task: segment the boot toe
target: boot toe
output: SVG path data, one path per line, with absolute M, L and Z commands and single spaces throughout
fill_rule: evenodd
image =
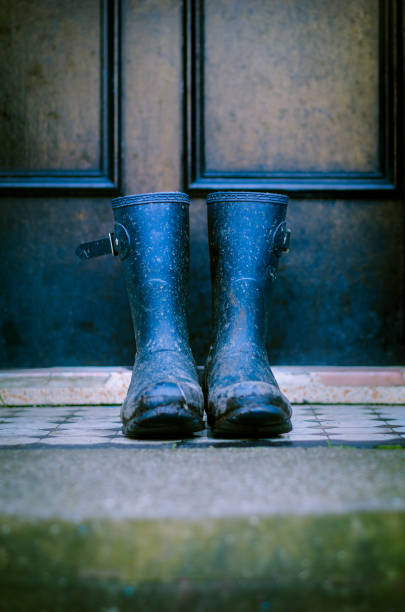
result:
M 175 382 L 162 382 L 148 389 L 134 402 L 126 402 L 123 408 L 123 433 L 130 437 L 161 437 L 188 436 L 203 428 L 203 423 L 201 411 L 187 401 L 186 394 Z
M 214 437 L 250 438 L 268 438 L 275 437 L 293 430 L 290 418 L 286 418 L 276 406 L 267 405 L 262 407 L 246 407 L 237 409 L 230 413 L 218 419 L 216 419 L 212 426 L 212 430 Z
M 222 435 L 236 437 L 270 437 L 291 431 L 292 427 L 290 419 L 291 413 L 291 407 L 287 399 L 276 386 L 262 382 L 254 381 L 237 385 L 227 390 L 225 402 L 221 401 L 223 408 L 214 418 L 209 419 L 214 435 Z M 210 414 L 214 414 L 213 409 Z

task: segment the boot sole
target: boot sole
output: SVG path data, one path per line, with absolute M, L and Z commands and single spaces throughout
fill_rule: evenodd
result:
M 125 436 L 135 438 L 179 438 L 192 436 L 195 433 L 204 429 L 204 423 L 201 417 L 191 415 L 189 411 L 175 407 L 165 406 L 161 408 L 155 408 L 145 412 L 141 415 L 129 421 L 124 424 L 122 430 Z
M 226 415 L 214 423 L 211 427 L 214 437 L 253 438 L 267 438 L 290 432 L 292 428 L 291 420 L 289 418 L 285 419 L 275 418 L 275 414 L 270 412 L 263 407 L 249 408 L 244 407 L 238 410 L 234 410 L 232 414 Z

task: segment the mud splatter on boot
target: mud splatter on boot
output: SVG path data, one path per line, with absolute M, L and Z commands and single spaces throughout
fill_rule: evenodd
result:
M 288 248 L 289 236 L 285 221 L 288 197 L 276 194 L 240 192 L 220 192 L 210 194 L 207 198 L 211 272 L 213 292 L 213 340 L 205 370 L 205 390 L 208 421 L 215 435 L 241 437 L 269 437 L 291 431 L 291 407 L 287 399 L 281 392 L 271 370 L 266 349 L 266 342 L 271 285 L 275 278 L 281 253 Z
M 112 203 L 115 221 L 114 232 L 108 238 L 80 245 L 77 250 L 78 256 L 82 259 L 113 253 L 119 256 L 122 262 L 134 327 L 136 343 L 136 356 L 129 390 L 121 411 L 124 433 L 131 437 L 177 437 L 189 435 L 204 428 L 203 415 L 204 401 L 188 339 L 186 311 L 189 259 L 189 198 L 186 194 L 176 192 L 172 193 L 157 193 L 127 196 L 114 199 Z

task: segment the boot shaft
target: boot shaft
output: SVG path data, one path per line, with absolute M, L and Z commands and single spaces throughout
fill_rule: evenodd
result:
M 271 286 L 276 276 L 279 258 L 283 250 L 286 250 L 289 235 L 285 222 L 288 198 L 278 194 L 239 192 L 210 193 L 207 202 L 211 273 L 213 294 L 212 298 L 214 337 L 216 342 L 220 341 L 238 347 L 252 342 L 264 345 L 267 334 L 268 310 Z
M 144 350 L 184 350 L 188 345 L 186 313 L 189 260 L 189 197 L 185 194 L 175 192 L 146 194 L 116 198 L 112 203 L 115 222 L 114 233 L 115 245 L 122 262 L 133 322 L 138 353 Z

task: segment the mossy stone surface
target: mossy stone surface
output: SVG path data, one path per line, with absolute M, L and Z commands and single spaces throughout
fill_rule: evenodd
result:
M 405 580 L 405 517 L 403 513 L 354 513 L 349 515 L 305 516 L 284 515 L 251 519 L 210 519 L 198 521 L 158 520 L 114 521 L 102 519 L 74 523 L 57 520 L 30 521 L 3 516 L 1 520 L 0 555 L 1 610 L 110 610 L 272 610 L 401 610 Z

